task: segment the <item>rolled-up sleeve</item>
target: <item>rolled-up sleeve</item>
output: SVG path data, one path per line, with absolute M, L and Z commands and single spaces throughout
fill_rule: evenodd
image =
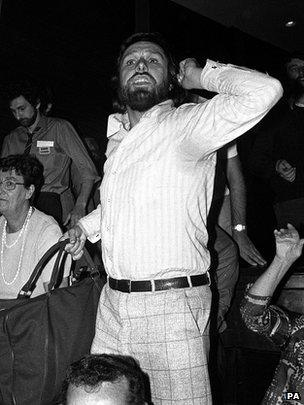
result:
M 210 100 L 199 104 L 184 104 L 176 110 L 176 125 L 183 136 L 184 144 L 189 150 L 191 142 L 193 150 L 198 150 L 205 155 L 213 152 L 243 134 L 260 121 L 282 96 L 282 87 L 279 81 L 265 74 L 256 71 L 238 67 L 233 65 L 226 65 L 208 60 L 201 74 L 201 83 L 203 88 L 218 94 Z

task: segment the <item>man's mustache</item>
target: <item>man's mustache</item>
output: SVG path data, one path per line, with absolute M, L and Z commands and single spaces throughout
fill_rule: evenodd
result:
M 132 81 L 135 78 L 139 76 L 144 76 L 149 77 L 154 83 L 155 81 L 154 77 L 149 73 L 147 72 L 144 73 L 136 73 L 129 78 L 128 82 Z

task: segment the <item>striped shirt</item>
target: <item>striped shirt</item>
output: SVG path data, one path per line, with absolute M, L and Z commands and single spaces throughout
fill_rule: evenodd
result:
M 210 266 L 210 256 L 206 247 L 208 239 L 206 228 L 206 220 L 212 196 L 216 156 L 215 151 L 241 135 L 258 122 L 281 97 L 282 89 L 280 84 L 277 80 L 258 72 L 208 61 L 201 75 L 201 87 L 219 94 L 204 103 L 196 104 L 185 104 L 176 109 L 170 100 L 161 103 L 148 110 L 134 127 L 130 128 L 127 114 L 114 114 L 109 117 L 107 159 L 104 169 L 104 176 L 100 190 L 101 204 L 96 210 L 80 220 L 80 224 L 91 241 L 102 240 L 103 258 L 106 270 L 111 277 L 137 280 L 172 277 L 205 273 Z

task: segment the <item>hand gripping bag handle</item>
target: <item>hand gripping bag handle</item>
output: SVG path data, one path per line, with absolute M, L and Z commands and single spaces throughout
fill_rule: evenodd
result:
M 52 289 L 57 287 L 59 281 L 60 275 L 62 273 L 67 253 L 65 250 L 63 255 L 59 253 L 56 259 L 53 270 L 51 278 L 49 285 L 49 290 L 53 290 Z M 88 265 L 89 265 L 88 270 L 89 271 L 91 276 L 98 273 L 99 274 L 97 266 L 96 266 L 86 248 L 84 246 L 83 251 L 83 255 L 85 258 Z
M 70 241 L 67 238 L 66 240 L 58 242 L 48 249 L 39 261 L 35 267 L 29 279 L 20 291 L 17 298 L 30 298 L 36 286 L 36 284 L 45 266 L 54 255 L 59 251 L 58 256 L 53 269 L 52 276 L 55 270 L 57 274 L 56 266 L 58 267 L 61 258 L 64 252 L 64 246 Z

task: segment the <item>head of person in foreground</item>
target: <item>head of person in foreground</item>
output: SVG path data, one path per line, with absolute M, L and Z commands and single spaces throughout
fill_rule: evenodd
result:
M 132 357 L 119 355 L 101 354 L 92 354 L 84 357 L 71 365 L 68 369 L 63 389 L 64 399 L 64 404 L 71 405 L 89 404 L 108 405 L 145 405 L 145 376 L 138 364 Z

